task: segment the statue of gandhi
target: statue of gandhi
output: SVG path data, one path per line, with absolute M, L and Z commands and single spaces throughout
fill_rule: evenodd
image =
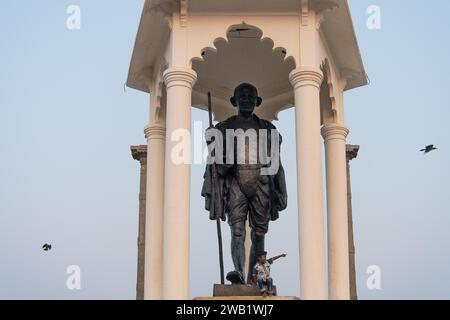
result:
M 223 138 L 223 161 L 217 161 L 221 157 L 216 157 L 216 163 L 207 165 L 202 191 L 202 195 L 205 199 L 205 207 L 210 213 L 210 220 L 216 220 L 218 216 L 224 221 L 228 220 L 231 231 L 231 253 L 235 271 L 227 273 L 227 280 L 233 283 L 245 283 L 244 278 L 246 223 L 249 218 L 252 242 L 247 273 L 247 283 L 251 283 L 252 269 L 257 260 L 256 253 L 265 251 L 265 236 L 268 232 L 269 222 L 277 220 L 280 212 L 287 207 L 287 196 L 284 170 L 281 164 L 279 153 L 281 144 L 281 137 L 273 124 L 268 121 L 261 119 L 254 114 L 255 108 L 262 104 L 262 100 L 258 95 L 257 88 L 248 83 L 244 83 L 235 88 L 234 95 L 230 100 L 231 104 L 238 109 L 238 114 L 229 118 L 215 126 Z M 272 155 L 269 162 L 261 157 L 261 144 L 266 144 L 265 152 Z M 244 134 L 244 144 L 235 143 L 239 132 Z M 247 134 L 249 130 L 256 133 L 257 141 L 249 139 Z M 218 173 L 213 177 L 208 166 L 215 165 Z M 278 164 L 272 172 L 262 169 L 273 168 L 274 163 Z M 259 154 L 256 160 L 250 155 Z M 234 132 L 234 136 L 230 136 L 230 132 Z

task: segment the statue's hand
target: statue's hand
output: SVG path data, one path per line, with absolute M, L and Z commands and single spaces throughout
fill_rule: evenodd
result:
M 211 139 L 217 135 L 215 134 L 218 129 L 209 127 L 205 130 L 205 139 L 207 143 L 213 142 L 211 141 L 214 139 Z

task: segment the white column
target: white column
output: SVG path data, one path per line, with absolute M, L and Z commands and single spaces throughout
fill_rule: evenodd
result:
M 163 260 L 163 224 L 164 182 L 165 141 L 165 137 L 166 131 L 164 123 L 148 125 L 145 129 L 145 133 L 148 141 L 147 158 L 147 177 L 146 200 L 145 258 L 144 285 L 144 299 L 158 300 L 162 298 Z
M 166 140 L 166 147 L 165 170 L 164 174 L 165 180 L 164 205 L 164 257 L 163 264 L 164 270 L 163 281 L 163 298 L 172 300 L 189 299 L 189 231 L 190 191 L 190 152 L 191 142 L 190 138 L 191 126 L 191 110 L 192 88 L 197 78 L 195 71 L 186 68 L 170 68 L 164 72 L 163 76 L 167 89 Z M 189 156 L 186 163 L 178 163 L 180 154 Z M 180 151 L 180 146 L 184 147 Z
M 331 124 L 323 127 L 322 132 L 325 141 L 326 159 L 327 194 L 328 230 L 328 276 L 329 298 L 333 300 L 350 300 L 349 266 L 348 229 L 347 185 L 346 160 L 346 138 L 349 132 L 346 127 L 336 124 Z
M 315 68 L 302 67 L 292 71 L 289 77 L 294 88 L 295 102 L 297 169 L 298 202 L 299 214 L 299 243 L 301 299 L 326 299 L 324 258 L 325 254 L 322 177 L 321 139 L 320 134 L 320 88 L 323 77 L 322 71 Z

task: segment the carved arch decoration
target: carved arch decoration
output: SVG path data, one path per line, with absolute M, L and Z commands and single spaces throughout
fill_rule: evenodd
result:
M 322 122 L 325 123 L 330 123 L 328 122 L 337 123 L 338 121 L 339 111 L 337 105 L 335 90 L 336 90 L 335 86 L 333 82 L 333 78 L 331 70 L 331 66 L 329 61 L 326 57 L 320 66 L 324 76 L 323 81 L 321 88 L 321 92 Z
M 165 121 L 166 115 L 166 89 L 165 84 L 163 79 L 163 75 L 164 71 L 168 68 L 168 63 L 163 59 L 160 66 L 157 70 L 153 76 L 154 79 L 153 88 L 151 95 L 153 95 L 152 99 L 151 112 L 151 123 L 158 124 Z

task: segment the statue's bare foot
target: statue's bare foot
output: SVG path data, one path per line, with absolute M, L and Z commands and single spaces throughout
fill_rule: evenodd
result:
M 227 274 L 226 279 L 232 283 L 233 284 L 245 284 L 245 281 L 242 275 L 239 271 L 232 271 Z

